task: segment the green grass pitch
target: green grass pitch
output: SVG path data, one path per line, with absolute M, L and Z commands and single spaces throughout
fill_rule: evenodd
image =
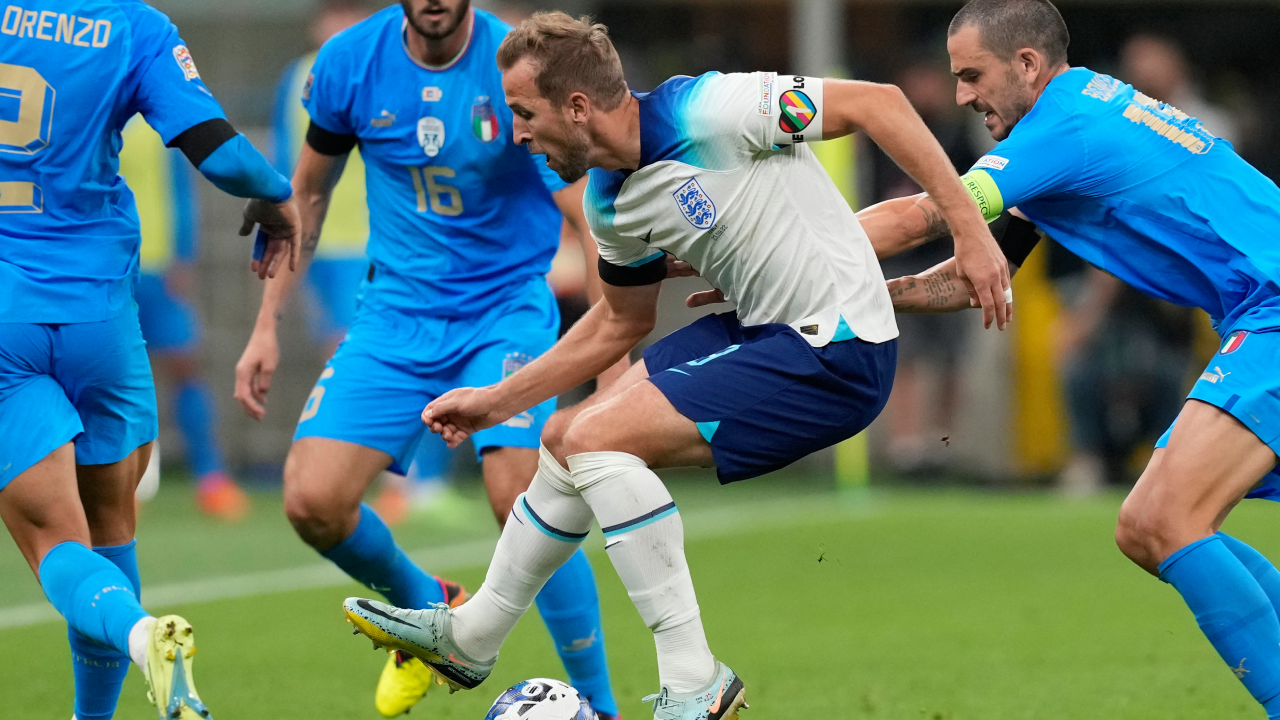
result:
M 1074 503 L 1047 496 L 937 490 L 875 490 L 855 500 L 838 499 L 813 481 L 773 479 L 722 488 L 705 479 L 675 478 L 671 484 L 686 524 L 687 548 L 712 649 L 746 679 L 750 708 L 743 720 L 866 718 L 917 720 L 1262 718 L 1263 714 L 1205 641 L 1175 591 L 1129 564 L 1114 547 L 1111 531 L 1120 496 Z M 378 718 L 371 693 L 385 656 L 344 624 L 339 602 L 348 595 L 369 593 L 351 583 L 254 594 L 252 587 L 271 572 L 318 564 L 317 557 L 291 534 L 276 495 L 257 495 L 254 515 L 240 527 L 219 526 L 195 516 L 185 486 L 170 482 L 144 514 L 139 535 L 145 590 L 197 600 L 157 610 L 182 612 L 197 627 L 197 684 L 217 720 Z M 14 608 L 35 608 L 41 592 L 10 540 L 0 545 L 0 716 L 8 720 L 67 720 L 71 715 L 71 681 L 64 625 L 51 621 L 15 626 Z M 587 543 L 600 585 L 615 687 L 626 718 L 650 717 L 638 698 L 658 689 L 652 643 L 594 534 Z M 478 720 L 501 689 L 526 676 L 563 676 L 549 639 L 535 615 L 522 621 L 504 648 L 493 677 L 478 690 L 450 695 L 440 687 L 409 717 Z M 495 534 L 482 501 L 472 495 L 445 519 L 419 518 L 397 531 L 405 548 L 416 549 L 444 543 L 482 545 Z M 1225 528 L 1277 558 L 1274 507 L 1253 501 L 1242 505 Z M 117 719 L 154 718 L 137 671 L 131 672 Z M 445 574 L 476 588 L 485 570 L 474 558 Z M 204 593 L 236 575 L 241 598 L 198 600 Z

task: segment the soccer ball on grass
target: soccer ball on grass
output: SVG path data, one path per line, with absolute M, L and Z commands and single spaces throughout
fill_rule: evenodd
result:
M 493 704 L 484 720 L 597 720 L 589 704 L 574 688 L 563 682 L 554 679 L 536 678 L 517 683 L 502 693 Z

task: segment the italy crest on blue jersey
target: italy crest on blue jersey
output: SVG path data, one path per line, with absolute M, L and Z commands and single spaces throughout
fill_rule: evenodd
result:
M 512 111 L 505 105 L 495 51 L 510 28 L 488 12 L 473 9 L 474 21 L 465 49 L 448 66 L 428 67 L 409 54 L 405 42 L 406 22 L 400 5 L 392 6 L 337 35 L 320 50 L 312 70 L 314 77 L 305 105 L 314 124 L 330 132 L 356 136 L 365 163 L 370 219 L 368 253 L 374 268 L 362 291 L 365 306 L 440 317 L 473 317 L 523 291 L 527 282 L 541 282 L 558 247 L 561 218 L 551 194 L 566 186 L 544 163 L 510 138 Z

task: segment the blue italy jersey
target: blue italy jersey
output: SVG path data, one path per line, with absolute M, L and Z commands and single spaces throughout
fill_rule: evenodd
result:
M 1007 207 L 1016 207 L 1053 239 L 1090 263 L 1153 296 L 1208 312 L 1219 331 L 1280 328 L 1280 188 L 1237 155 L 1229 143 L 1208 133 L 1195 118 L 1135 91 L 1134 87 L 1084 68 L 1074 68 L 1051 81 L 1033 108 L 963 180 L 990 219 Z
M 330 132 L 356 136 L 365 165 L 370 223 L 368 254 L 375 268 L 363 289 L 364 306 L 446 317 L 473 316 L 521 292 L 528 281 L 542 282 L 557 248 L 561 218 L 550 194 L 566 185 L 537 158 L 511 140 L 512 114 L 505 104 L 495 53 L 509 27 L 488 13 L 475 9 L 473 31 L 463 52 L 448 67 L 427 67 L 410 56 L 405 44 L 406 20 L 398 4 L 336 35 L 320 50 L 303 100 L 314 124 Z
M 202 81 L 176 27 L 161 13 L 137 0 L 16 0 L 6 6 L 0 19 L 0 217 L 0 322 L 63 323 L 102 321 L 116 316 L 131 303 L 131 287 L 138 264 L 140 232 L 134 198 L 118 172 L 121 131 L 128 119 L 139 111 L 166 143 L 196 124 L 225 115 Z

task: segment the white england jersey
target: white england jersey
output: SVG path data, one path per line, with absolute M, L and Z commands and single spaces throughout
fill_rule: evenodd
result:
M 737 306 L 742 325 L 789 324 L 815 348 L 853 336 L 876 344 L 898 337 L 890 296 L 874 250 L 853 212 L 805 142 L 821 139 L 823 93 L 821 78 L 778 76 L 774 73 L 730 74 L 709 73 L 698 77 L 674 77 L 650 93 L 636 95 L 640 106 L 641 161 L 638 171 L 591 170 L 585 201 L 586 215 L 604 261 L 618 266 L 639 265 L 664 252 L 687 262 Z

